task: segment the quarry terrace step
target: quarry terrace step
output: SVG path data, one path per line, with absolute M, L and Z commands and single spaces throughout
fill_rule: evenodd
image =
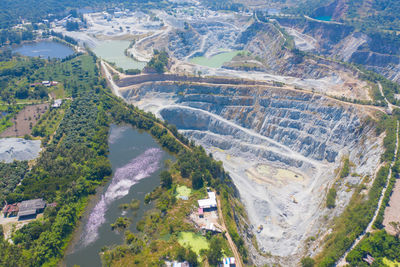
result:
M 272 83 L 268 82 L 259 81 L 242 79 L 237 79 L 218 77 L 204 77 L 192 76 L 173 74 L 143 74 L 139 75 L 126 76 L 118 81 L 117 84 L 120 87 L 125 87 L 139 84 L 149 82 L 168 81 L 185 82 L 208 83 L 219 84 L 223 84 L 240 85 L 238 84 L 247 85 L 272 85 Z

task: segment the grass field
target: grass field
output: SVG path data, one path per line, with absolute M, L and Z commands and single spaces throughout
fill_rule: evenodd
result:
M 187 187 L 184 185 L 180 186 L 177 186 L 176 190 L 177 196 L 176 196 L 177 198 L 184 197 L 189 197 L 191 194 L 191 189 Z
M 400 267 L 400 263 L 398 262 L 390 261 L 389 259 L 385 258 L 384 257 L 383 262 L 384 264 L 390 267 Z

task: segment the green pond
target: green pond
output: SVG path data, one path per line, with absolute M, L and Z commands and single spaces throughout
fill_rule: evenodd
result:
M 125 49 L 129 47 L 131 41 L 121 40 L 105 40 L 107 41 L 102 41 L 92 50 L 95 54 L 105 60 L 116 64 L 116 66 L 121 68 L 125 70 L 130 69 L 138 69 L 142 70 L 145 66 L 147 62 L 141 62 L 129 57 L 124 54 Z
M 180 232 L 178 236 L 178 243 L 182 246 L 186 248 L 190 248 L 198 255 L 199 255 L 201 250 L 204 249 L 209 249 L 209 244 L 207 240 L 204 236 L 190 232 Z
M 199 57 L 195 57 L 190 59 L 190 62 L 199 65 L 211 67 L 216 68 L 220 68 L 222 67 L 224 63 L 231 61 L 240 51 L 233 51 L 229 52 L 223 52 L 208 58 L 203 56 Z

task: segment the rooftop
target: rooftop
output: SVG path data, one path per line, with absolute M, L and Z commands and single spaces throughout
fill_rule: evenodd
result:
M 37 209 L 44 209 L 46 202 L 42 199 L 32 199 L 34 200 L 30 200 L 22 201 L 20 204 L 19 211 L 19 215 L 20 217 L 20 213 L 23 212 L 33 210 L 36 212 Z

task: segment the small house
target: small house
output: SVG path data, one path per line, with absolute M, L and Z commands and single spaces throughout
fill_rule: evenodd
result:
M 16 203 L 12 204 L 8 204 L 4 207 L 3 212 L 4 217 L 12 217 L 17 216 L 19 209 L 19 205 Z
M 42 85 L 43 85 L 47 87 L 51 86 L 51 82 L 49 81 L 42 81 Z
M 375 260 L 372 256 L 368 254 L 366 258 L 364 258 L 362 259 L 370 265 L 372 265 Z
M 219 233 L 220 233 L 223 231 L 218 228 L 220 227 L 218 227 L 213 223 L 209 223 L 206 225 L 202 226 L 202 230 L 206 232 Z

